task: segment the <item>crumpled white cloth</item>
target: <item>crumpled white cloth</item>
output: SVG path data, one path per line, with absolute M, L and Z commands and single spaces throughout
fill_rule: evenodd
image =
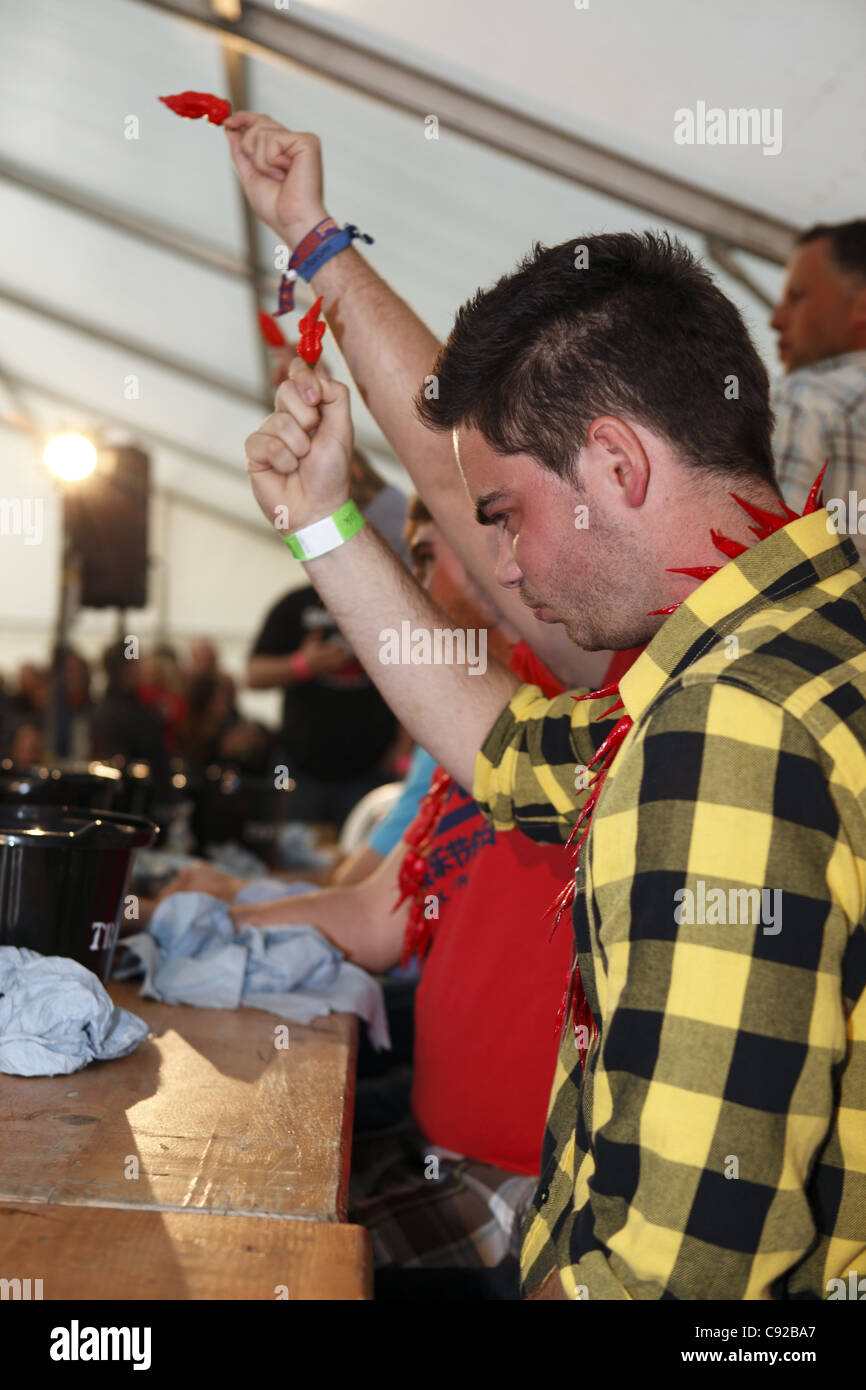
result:
M 334 1011 L 354 1012 L 367 1021 L 372 1045 L 378 1049 L 391 1047 L 381 984 L 371 976 L 346 960 L 342 952 L 311 926 L 291 925 L 261 929 L 249 926 L 235 932 L 226 903 L 205 893 L 172 893 L 161 902 L 150 919 L 149 930 L 124 939 L 123 946 L 141 959 L 146 971 L 140 994 L 168 1003 L 232 1009 L 244 1004 L 304 1023 Z
M 0 946 L 0 1073 L 28 1076 L 69 1074 L 81 1069 L 94 1060 L 110 1060 L 129 1054 L 149 1032 L 147 1023 L 115 1005 L 96 974 L 68 957 L 46 956 L 30 949 Z

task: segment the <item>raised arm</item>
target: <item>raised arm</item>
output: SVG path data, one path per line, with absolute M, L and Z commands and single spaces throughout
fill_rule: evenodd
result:
M 426 630 L 431 653 L 435 650 L 436 634 L 453 630 L 451 621 L 429 598 L 369 524 L 331 551 L 305 563 L 310 579 L 362 663 L 403 725 L 464 787 L 471 787 L 476 756 L 495 719 L 521 683 L 512 673 L 492 660 L 469 665 L 426 662 L 421 679 L 416 665 L 397 659 L 390 634 L 402 635 L 404 622 L 413 635 Z M 276 410 L 246 443 L 248 469 L 256 498 L 266 517 L 279 529 L 294 532 L 336 513 L 348 500 L 353 439 L 348 388 L 326 377 L 320 366 L 314 373 L 322 396 L 319 407 L 302 401 L 294 380 L 285 381 L 277 391 Z
M 504 589 L 496 581 L 493 537 L 476 523 L 453 452 L 450 437 L 431 432 L 418 421 L 412 401 L 431 369 L 440 344 L 428 328 L 356 250 L 349 248 L 327 261 L 312 278 L 313 293 L 324 297 L 323 312 L 363 398 L 449 543 L 499 610 L 566 685 L 599 685 L 611 655 L 606 652 L 583 652 L 571 642 L 561 625 L 537 623 L 515 592 Z M 266 116 L 237 111 L 225 124 L 233 156 L 246 196 L 257 215 L 291 248 L 324 217 L 320 143 L 315 135 L 288 131 Z

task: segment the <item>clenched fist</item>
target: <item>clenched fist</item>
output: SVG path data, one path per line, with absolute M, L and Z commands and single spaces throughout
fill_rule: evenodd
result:
M 323 207 L 322 170 L 321 152 L 318 137 L 310 132 L 292 132 L 264 114 L 236 110 L 224 123 L 232 156 L 246 197 L 257 217 L 270 227 L 292 247 L 327 215 Z
M 245 444 L 247 467 L 256 500 L 270 523 L 286 535 L 333 514 L 348 501 L 350 470 L 354 447 L 348 387 L 329 378 L 320 363 L 314 370 L 295 357 L 288 378 L 276 391 L 275 410 Z

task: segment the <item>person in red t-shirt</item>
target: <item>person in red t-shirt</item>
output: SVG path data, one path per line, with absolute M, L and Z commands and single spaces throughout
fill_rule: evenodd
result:
M 432 935 L 416 1000 L 412 1126 L 397 1133 L 362 1136 L 354 1146 L 352 1219 L 371 1230 L 377 1267 L 432 1269 L 499 1267 L 506 1272 L 504 1296 L 517 1296 L 516 1256 L 521 1212 L 536 1186 L 545 1116 L 558 1046 L 556 1016 L 567 982 L 571 944 L 568 921 L 562 922 L 551 939 L 550 908 L 570 873 L 564 846 L 539 846 L 517 832 L 496 833 L 466 791 L 452 783 L 441 798 L 442 810 L 429 851 L 422 893 Z M 237 926 L 312 922 L 355 962 L 376 973 L 391 969 L 400 959 L 410 904 L 393 911 L 412 826 L 402 841 L 365 882 L 230 911 Z M 455 625 L 486 629 L 488 648 L 551 695 L 563 688 L 521 642 L 514 648 L 491 614 L 490 607 L 423 508 L 416 504 L 410 546 L 415 574 Z

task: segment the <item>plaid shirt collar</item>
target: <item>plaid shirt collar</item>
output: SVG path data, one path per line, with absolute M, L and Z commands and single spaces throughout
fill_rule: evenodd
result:
M 810 373 L 816 375 L 845 368 L 856 367 L 866 369 L 866 349 L 859 349 L 845 353 L 839 354 L 812 362 L 793 370 L 788 375 L 792 380 L 802 374 Z
M 747 617 L 783 597 L 800 591 L 858 562 L 859 556 L 853 541 L 834 532 L 826 508 L 793 521 L 733 560 L 725 561 L 718 572 L 700 584 L 667 620 L 621 680 L 618 687 L 626 710 L 636 724 L 666 683 L 703 655 L 712 645 L 737 629 Z

